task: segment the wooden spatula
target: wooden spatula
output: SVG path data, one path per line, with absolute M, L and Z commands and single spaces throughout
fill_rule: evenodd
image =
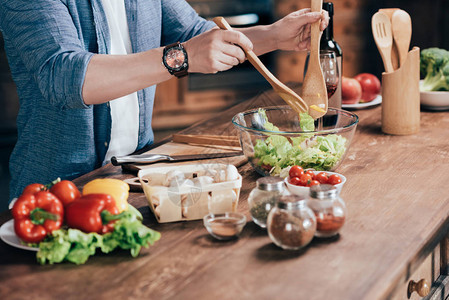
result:
M 271 85 L 273 88 L 286 103 L 294 110 L 299 113 L 308 112 L 308 107 L 302 98 L 276 78 L 264 65 L 253 51 L 247 51 L 243 49 L 249 62 L 258 70 Z M 231 27 L 223 17 L 217 17 L 212 20 L 217 24 L 220 29 L 227 30 L 233 30 Z
M 320 110 L 314 109 L 309 109 L 309 114 L 315 119 L 316 119 L 322 116 L 327 112 L 328 106 L 328 99 L 325 81 L 320 64 L 320 55 L 319 51 L 320 35 L 320 20 L 311 25 L 311 43 L 309 61 L 306 75 L 304 79 L 302 93 L 302 97 L 309 107 L 313 105 L 321 109 Z M 323 0 L 311 0 L 311 12 L 321 12 Z

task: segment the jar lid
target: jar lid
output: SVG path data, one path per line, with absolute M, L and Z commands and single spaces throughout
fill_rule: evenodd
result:
M 258 189 L 268 191 L 280 191 L 284 189 L 284 182 L 282 178 L 281 177 L 277 177 L 267 176 L 268 177 L 263 177 L 258 179 L 256 183 Z
M 336 198 L 338 194 L 338 190 L 337 189 L 334 185 L 326 184 L 322 184 L 318 185 L 314 185 L 310 187 L 310 197 L 317 199 L 323 200 Z
M 301 207 L 305 205 L 305 203 L 306 197 L 297 195 L 285 195 L 279 197 L 276 202 L 277 207 L 281 208 L 282 209 L 293 209 Z

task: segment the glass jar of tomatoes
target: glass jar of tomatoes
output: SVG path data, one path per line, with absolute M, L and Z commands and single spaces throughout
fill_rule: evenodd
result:
M 337 189 L 335 186 L 328 184 L 321 184 L 319 185 L 311 186 L 309 196 L 308 205 L 313 211 L 315 215 L 317 223 L 317 228 L 315 236 L 320 237 L 329 237 L 337 235 L 345 222 L 346 214 L 346 206 Z
M 316 219 L 314 213 L 307 205 L 306 197 L 295 195 L 288 195 L 277 198 L 275 207 L 269 213 L 267 221 L 267 229 L 270 239 L 278 246 L 287 250 L 297 250 L 302 248 L 309 244 L 313 238 L 316 230 Z
M 263 228 L 266 228 L 267 217 L 270 211 L 275 205 L 276 198 L 282 195 L 286 195 L 290 193 L 285 189 L 283 178 L 277 177 L 263 177 L 258 179 L 256 183 L 256 187 L 250 192 L 248 199 L 249 208 L 251 216 L 254 222 L 259 226 Z

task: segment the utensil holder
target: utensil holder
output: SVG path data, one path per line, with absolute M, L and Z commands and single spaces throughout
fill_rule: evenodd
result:
M 382 74 L 382 132 L 394 135 L 409 135 L 419 132 L 420 126 L 420 94 L 419 90 L 420 70 L 420 48 L 414 47 L 408 54 L 407 58 L 403 66 L 393 72 Z

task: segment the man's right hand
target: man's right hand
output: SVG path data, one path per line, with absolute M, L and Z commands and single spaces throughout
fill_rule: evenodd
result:
M 214 28 L 183 43 L 188 55 L 189 63 L 189 73 L 215 73 L 227 70 L 245 61 L 245 54 L 242 49 L 252 50 L 253 46 L 252 42 L 243 34 L 237 31 L 227 31 Z

